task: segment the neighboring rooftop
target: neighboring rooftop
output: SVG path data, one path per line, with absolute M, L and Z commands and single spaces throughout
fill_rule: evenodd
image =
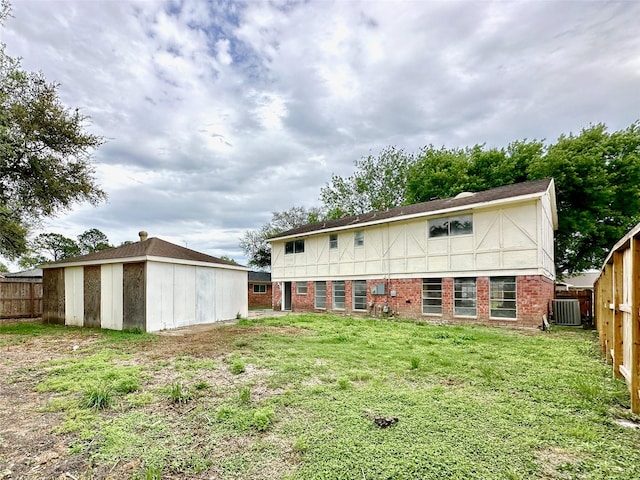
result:
M 383 211 L 376 211 L 358 215 L 308 224 L 283 232 L 268 240 L 305 234 L 328 229 L 351 226 L 400 217 L 432 212 L 460 207 L 468 207 L 478 204 L 542 193 L 546 191 L 553 180 L 547 177 L 544 179 L 514 184 L 474 193 L 466 192 L 455 197 L 444 199 L 440 199 L 388 209 Z
M 271 272 L 249 271 L 248 274 L 248 281 L 254 283 L 271 283 Z
M 38 278 L 43 276 L 42 269 L 37 268 L 33 269 L 14 273 L 4 273 L 4 278 Z
M 142 241 L 126 244 L 121 246 L 100 251 L 81 256 L 70 258 L 47 264 L 45 268 L 51 266 L 61 266 L 67 264 L 100 262 L 110 260 L 145 257 L 157 257 L 177 259 L 198 262 L 213 263 L 244 268 L 244 267 L 233 262 L 198 252 L 154 237 Z

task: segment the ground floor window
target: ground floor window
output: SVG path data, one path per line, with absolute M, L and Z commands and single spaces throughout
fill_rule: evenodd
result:
M 497 318 L 505 318 L 516 319 L 516 281 L 515 277 L 491 277 L 490 282 L 490 316 Z
M 326 309 L 326 281 L 316 281 L 315 284 L 315 301 L 314 306 L 318 309 Z
M 431 278 L 429 279 L 423 279 L 422 292 L 422 308 L 423 314 L 442 314 L 442 278 Z
M 296 282 L 296 294 L 300 295 L 303 294 L 307 294 L 307 286 L 306 282 Z
M 253 284 L 253 292 L 256 293 L 266 293 L 266 285 L 262 284 Z
M 353 310 L 367 310 L 367 284 L 366 280 L 352 280 L 353 296 Z
M 476 293 L 476 278 L 456 278 L 454 281 L 454 313 L 458 316 L 477 316 Z
M 333 299 L 333 309 L 345 309 L 345 281 L 334 281 L 332 285 Z

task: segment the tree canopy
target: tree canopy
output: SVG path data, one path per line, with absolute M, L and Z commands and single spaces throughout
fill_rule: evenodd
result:
M 94 168 L 91 162 L 91 154 L 103 141 L 101 137 L 87 132 L 85 128 L 88 118 L 77 109 L 69 109 L 58 98 L 59 84 L 48 82 L 41 73 L 28 72 L 22 69 L 20 60 L 7 55 L 5 44 L 0 44 L 0 254 L 11 259 L 16 258 L 26 251 L 29 228 L 35 222 L 70 208 L 74 203 L 87 201 L 94 204 L 103 200 L 106 196 L 96 183 Z M 9 14 L 8 3 L 3 0 L 0 9 L 0 25 Z
M 266 240 L 280 233 L 305 224 L 319 221 L 322 217 L 322 213 L 319 208 L 292 207 L 291 209 L 280 212 L 273 212 L 271 220 L 257 229 L 246 231 L 240 240 L 240 246 L 245 254 L 249 259 L 249 265 L 259 269 L 269 269 L 271 265 L 271 252 L 270 245 Z
M 77 236 L 77 241 L 60 234 L 54 233 L 42 233 L 38 235 L 29 243 L 27 253 L 20 258 L 18 262 L 21 268 L 28 269 L 33 268 L 44 263 L 53 262 L 106 249 L 111 248 L 107 236 L 102 232 L 96 228 L 92 228 Z
M 391 207 L 453 196 L 464 191 L 478 191 L 529 180 L 551 177 L 555 180 L 559 225 L 555 238 L 555 260 L 558 274 L 579 272 L 591 268 L 599 268 L 610 249 L 628 230 L 640 221 L 640 122 L 636 122 L 625 129 L 610 134 L 604 124 L 595 124 L 583 129 L 579 134 L 561 135 L 555 143 L 547 144 L 537 140 L 514 141 L 504 148 L 488 148 L 484 145 L 462 148 L 453 148 L 426 146 L 413 156 L 393 148 L 386 149 L 376 158 L 369 157 L 355 163 L 358 171 L 345 179 L 334 175 L 331 182 L 322 189 L 321 198 L 330 218 L 384 208 L 380 203 L 375 204 L 368 199 L 384 198 L 384 207 Z M 387 195 L 387 182 L 382 186 L 372 178 L 385 179 L 393 188 L 395 195 Z M 359 195 L 363 197 L 361 203 L 356 202 Z

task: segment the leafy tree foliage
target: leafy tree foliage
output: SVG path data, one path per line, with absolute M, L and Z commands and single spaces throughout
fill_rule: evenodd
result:
M 0 273 L 8 273 L 9 271 L 8 267 L 4 264 L 0 262 Z
M 53 262 L 106 249 L 111 248 L 107 236 L 102 232 L 96 228 L 92 228 L 77 236 L 77 241 L 60 234 L 54 233 L 42 233 L 35 237 L 29 244 L 28 253 L 20 258 L 18 262 L 21 268 L 28 269 L 33 268 L 44 263 Z
M 407 203 L 412 203 L 453 196 L 463 191 L 478 191 L 502 185 L 548 177 L 555 178 L 559 224 L 555 240 L 556 269 L 559 274 L 578 272 L 590 268 L 599 268 L 611 247 L 633 226 L 640 221 L 640 123 L 636 122 L 627 129 L 609 134 L 604 124 L 593 125 L 582 130 L 579 135 L 562 135 L 555 144 L 546 145 L 538 141 L 523 141 L 511 143 L 506 149 L 484 149 L 481 145 L 466 149 L 436 150 L 432 147 L 424 148 L 410 168 L 406 187 Z
M 413 156 L 395 147 L 387 147 L 376 157 L 370 155 L 355 162 L 356 172 L 351 176 L 344 178 L 333 174 L 331 182 L 321 189 L 320 198 L 327 213 L 327 218 L 338 218 L 397 206 L 405 202 L 405 188 L 408 170 L 413 161 Z
M 87 254 L 111 248 L 107 236 L 95 227 L 84 232 L 77 237 L 79 247 L 81 254 Z
M 244 233 L 240 240 L 240 246 L 245 254 L 249 259 L 249 265 L 260 269 L 269 269 L 271 265 L 271 251 L 269 243 L 265 240 L 280 233 L 305 224 L 320 221 L 322 217 L 322 211 L 318 208 L 292 207 L 291 209 L 281 212 L 274 212 L 271 221 L 254 230 L 250 230 Z
M 105 198 L 105 194 L 96 183 L 90 153 L 102 143 L 102 139 L 85 131 L 86 116 L 82 115 L 78 109 L 70 110 L 58 99 L 58 84 L 47 82 L 42 74 L 24 71 L 19 60 L 8 55 L 4 44 L 0 44 L 0 254 L 15 259 L 27 249 L 26 237 L 29 227 L 36 221 L 44 217 L 49 217 L 69 208 L 77 202 L 97 203 Z M 8 2 L 2 1 L 0 8 L 0 25 L 9 15 Z

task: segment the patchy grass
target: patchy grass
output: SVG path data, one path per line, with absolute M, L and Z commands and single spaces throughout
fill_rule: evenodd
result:
M 619 416 L 638 420 L 628 413 L 629 395 L 623 382 L 612 378 L 610 368 L 600 360 L 594 332 L 557 328 L 550 334 L 468 326 L 438 326 L 409 322 L 338 317 L 329 315 L 293 315 L 249 321 L 202 333 L 192 342 L 177 343 L 133 333 L 90 333 L 98 338 L 79 352 L 30 367 L 12 377 L 10 382 L 33 382 L 40 395 L 52 395 L 45 411 L 63 413 L 62 422 L 53 428 L 57 435 L 68 435 L 70 454 L 89 460 L 96 477 L 114 468 L 113 478 L 176 478 L 200 475 L 204 478 L 369 479 L 489 479 L 640 478 L 640 430 L 625 429 L 612 422 Z M 5 332 L 0 341 L 11 335 L 32 336 L 88 335 L 73 329 L 22 327 L 21 333 Z M 109 401 L 105 410 L 79 401 L 102 388 L 109 389 Z M 375 417 L 398 418 L 398 422 L 387 428 L 378 428 Z

